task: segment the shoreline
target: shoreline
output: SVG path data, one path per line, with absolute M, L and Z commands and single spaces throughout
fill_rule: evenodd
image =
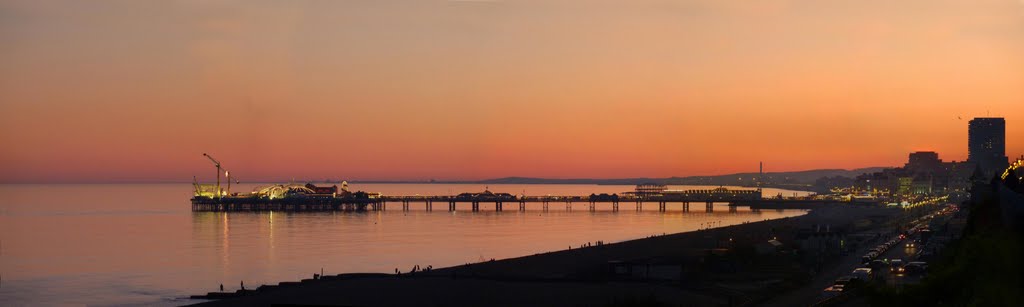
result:
M 194 299 L 219 299 L 197 304 L 209 306 L 232 305 L 307 304 L 376 305 L 422 305 L 420 297 L 441 305 L 494 305 L 499 296 L 486 290 L 449 292 L 444 289 L 467 289 L 489 284 L 497 289 L 518 288 L 532 292 L 554 291 L 559 298 L 550 300 L 526 297 L 496 303 L 511 305 L 608 304 L 614 301 L 650 298 L 682 304 L 711 305 L 729 302 L 734 295 L 728 293 L 725 301 L 716 292 L 725 292 L 699 279 L 687 278 L 684 272 L 678 280 L 609 276 L 609 266 L 655 267 L 660 269 L 689 268 L 694 262 L 727 247 L 764 241 L 775 238 L 783 242 L 791 242 L 799 229 L 822 225 L 829 227 L 849 226 L 856 221 L 874 216 L 892 214 L 891 209 L 826 207 L 814 209 L 803 215 L 637 239 L 523 256 L 454 266 L 398 275 L 385 273 L 347 273 L 261 287 L 251 290 L 193 296 Z M 371 293 L 395 291 L 411 295 L 377 297 Z

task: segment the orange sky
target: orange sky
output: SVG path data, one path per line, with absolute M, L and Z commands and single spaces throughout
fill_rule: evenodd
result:
M 1008 156 L 1024 154 L 1024 32 L 1024 2 L 1019 0 L 675 1 L 198 1 L 0 1 L 0 182 L 178 181 L 213 177 L 201 153 L 210 152 L 243 180 L 292 178 L 394 179 L 476 179 L 512 176 L 563 178 L 660 177 L 756 171 L 758 161 L 765 161 L 767 171 L 901 165 L 912 150 L 935 150 L 946 160 L 966 159 L 967 119 L 988 114 L 1007 118 Z

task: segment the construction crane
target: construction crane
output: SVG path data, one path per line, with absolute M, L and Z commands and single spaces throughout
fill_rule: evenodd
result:
M 208 158 L 209 160 L 213 162 L 217 170 L 216 171 L 216 177 L 217 195 L 219 199 L 222 195 L 221 191 L 220 182 L 220 176 L 222 168 L 221 167 L 221 163 L 206 153 L 203 153 L 203 156 Z
M 196 177 L 197 176 L 193 176 L 193 183 L 195 191 L 195 195 L 197 196 L 201 195 L 201 188 Z

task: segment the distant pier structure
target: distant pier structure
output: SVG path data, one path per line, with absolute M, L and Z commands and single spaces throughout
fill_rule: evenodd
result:
M 753 209 L 803 209 L 837 202 L 825 200 L 809 200 L 763 199 L 761 189 L 732 189 L 726 188 L 673 190 L 662 184 L 649 183 L 637 185 L 634 190 L 617 194 L 591 194 L 587 196 L 550 195 L 534 196 L 495 192 L 486 189 L 482 192 L 464 193 L 453 195 L 428 195 L 396 196 L 360 191 L 350 191 L 346 182 L 331 186 L 318 186 L 311 183 L 301 184 L 281 184 L 262 187 L 248 193 L 232 193 L 229 186 L 233 180 L 237 185 L 237 179 L 224 169 L 220 162 L 204 154 L 215 166 L 218 178 L 216 184 L 202 184 L 194 179 L 194 194 L 191 199 L 192 211 L 199 212 L 284 211 L 384 211 L 389 203 L 399 203 L 404 211 L 410 210 L 410 203 L 425 203 L 425 211 L 433 211 L 434 202 L 446 204 L 448 211 L 456 211 L 458 204 L 469 205 L 472 211 L 480 211 L 480 203 L 494 204 L 494 211 L 505 211 L 505 204 L 516 205 L 519 211 L 525 211 L 528 204 L 538 204 L 547 212 L 552 204 L 564 204 L 565 210 L 572 210 L 575 203 L 585 203 L 590 211 L 595 211 L 599 204 L 611 205 L 612 211 L 619 211 L 620 203 L 634 203 L 636 211 L 642 211 L 645 204 L 656 203 L 659 211 L 665 212 L 670 204 L 679 204 L 683 211 L 689 211 L 691 203 L 703 204 L 706 211 L 711 212 L 715 203 L 728 203 L 731 212 L 738 206 L 747 206 Z M 226 176 L 227 189 L 221 188 L 220 175 Z
M 473 193 L 463 193 L 456 195 L 431 195 L 395 196 L 364 192 L 352 192 L 336 187 L 322 187 L 311 184 L 300 184 L 268 186 L 248 194 L 212 195 L 198 185 L 191 202 L 193 211 L 364 211 L 386 210 L 388 203 L 399 203 L 403 210 L 410 210 L 410 203 L 424 203 L 426 211 L 433 211 L 434 203 L 445 203 L 449 211 L 455 211 L 460 204 L 469 205 L 472 211 L 479 211 L 481 203 L 494 204 L 495 211 L 504 211 L 507 204 L 516 205 L 518 210 L 525 211 L 528 204 L 539 204 L 543 210 L 549 210 L 552 204 L 564 204 L 566 210 L 572 210 L 572 203 L 586 203 L 589 210 L 596 210 L 597 204 L 610 204 L 613 211 L 618 211 L 621 203 L 634 203 L 636 211 L 642 210 L 645 204 L 657 203 L 659 211 L 666 211 L 670 204 L 678 203 L 684 211 L 689 211 L 691 203 L 701 203 L 710 212 L 715 203 L 727 203 L 731 206 L 750 206 L 761 201 L 761 190 L 716 188 L 710 189 L 671 190 L 662 185 L 638 185 L 634 191 L 617 194 L 592 194 L 588 196 L 546 195 L 542 196 L 516 195 L 508 193 L 496 193 L 489 190 Z

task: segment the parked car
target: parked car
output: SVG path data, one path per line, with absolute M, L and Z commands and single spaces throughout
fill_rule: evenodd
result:
M 845 287 L 841 286 L 834 285 L 828 287 L 824 289 L 820 297 L 822 300 L 837 296 L 838 295 L 842 293 L 844 289 L 843 288 Z
M 861 281 L 866 282 L 871 280 L 873 270 L 871 268 L 861 267 L 863 268 L 858 268 L 853 271 L 851 276 Z
M 918 261 L 916 262 L 911 262 L 907 263 L 904 267 L 906 274 L 911 275 L 922 275 L 926 273 L 927 267 L 927 263 Z
M 875 259 L 870 262 L 868 266 L 869 267 L 876 271 L 881 270 L 888 267 L 889 265 L 886 261 L 879 259 Z

